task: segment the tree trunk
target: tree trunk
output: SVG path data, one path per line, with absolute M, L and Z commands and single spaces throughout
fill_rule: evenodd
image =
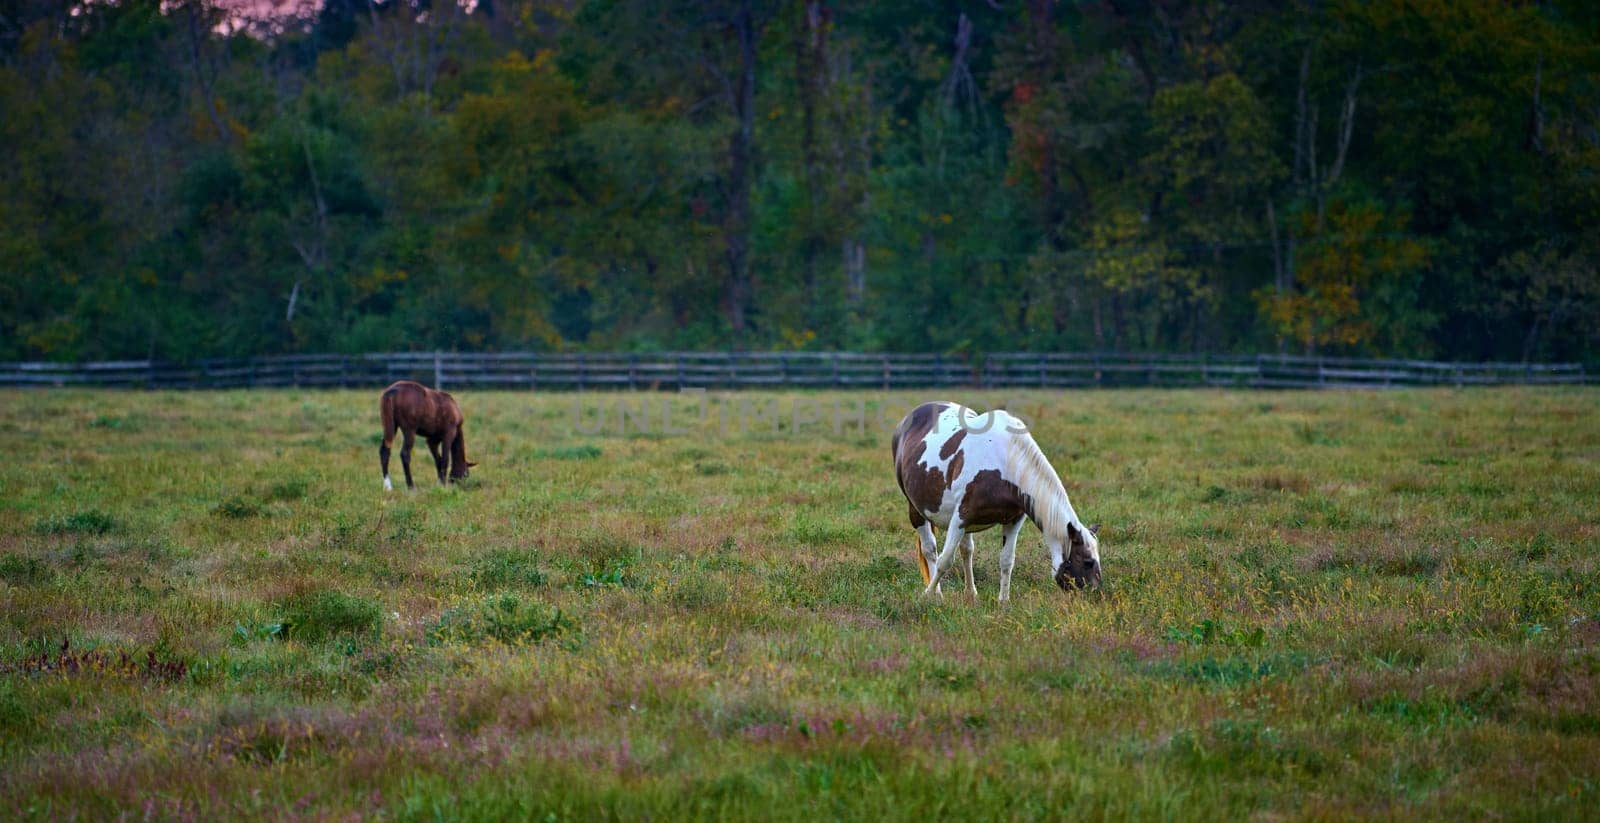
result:
M 753 145 L 754 99 L 757 66 L 756 33 L 750 0 L 742 0 L 736 12 L 733 23 L 739 43 L 739 73 L 733 101 L 737 125 L 730 144 L 728 182 L 728 212 L 723 224 L 726 248 L 728 318 L 735 336 L 744 337 L 749 328 L 749 314 L 752 307 L 754 287 L 749 257 L 751 222 L 751 192 L 753 181 Z
M 853 237 L 845 237 L 842 243 L 842 253 L 844 269 L 846 274 L 847 295 L 852 308 L 859 306 L 863 299 L 865 287 L 865 246 Z
M 806 196 L 800 247 L 807 305 L 815 312 L 819 307 L 818 282 L 819 258 L 826 242 L 821 224 L 826 201 L 821 174 L 816 125 L 827 82 L 826 75 L 825 29 L 820 4 L 817 0 L 811 0 L 800 7 L 801 19 L 795 40 L 795 59 L 796 83 L 802 115 L 801 137 L 802 173 Z M 844 260 L 847 272 L 851 257 L 847 238 Z

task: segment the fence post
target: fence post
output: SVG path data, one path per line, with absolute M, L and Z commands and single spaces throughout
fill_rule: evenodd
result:
M 441 357 L 439 352 L 434 352 L 434 388 L 437 390 L 444 390 L 444 383 L 443 379 Z
M 637 357 L 636 353 L 630 353 L 628 361 L 628 373 L 629 387 L 630 391 L 637 391 L 636 380 L 636 369 Z
M 840 387 L 840 370 L 838 352 L 831 353 L 832 375 L 833 387 L 836 388 Z
M 890 378 L 891 370 L 888 354 L 882 355 L 882 371 L 883 391 L 889 391 L 891 384 Z

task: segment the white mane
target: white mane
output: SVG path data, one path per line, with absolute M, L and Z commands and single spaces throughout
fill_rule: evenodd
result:
M 1029 432 L 1013 433 L 1007 455 L 1006 476 L 1025 494 L 1031 498 L 1033 506 L 1032 517 L 1045 536 L 1061 539 L 1069 539 L 1068 525 L 1078 524 L 1078 517 L 1070 502 L 1062 481 Z

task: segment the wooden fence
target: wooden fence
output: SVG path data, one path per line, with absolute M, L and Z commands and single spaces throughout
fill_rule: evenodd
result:
M 1097 353 L 995 353 L 974 358 L 934 354 L 712 352 L 555 354 L 510 351 L 506 353 L 399 353 L 299 355 L 205 360 L 189 363 L 134 360 L 80 363 L 24 362 L 0 363 L 0 386 L 94 386 L 160 389 L 267 387 L 379 387 L 403 378 L 441 387 L 568 390 L 786 387 L 790 388 L 1079 387 L 1122 386 L 1292 388 L 1369 388 L 1519 384 L 1594 384 L 1600 377 L 1582 364 L 1472 363 L 1267 355 L 1213 355 Z

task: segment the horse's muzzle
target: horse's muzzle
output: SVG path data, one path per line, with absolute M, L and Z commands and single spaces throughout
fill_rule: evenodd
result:
M 1055 581 L 1062 590 L 1069 592 L 1087 589 L 1095 590 L 1101 587 L 1101 574 L 1097 563 L 1095 567 L 1075 572 L 1066 563 L 1055 574 Z

